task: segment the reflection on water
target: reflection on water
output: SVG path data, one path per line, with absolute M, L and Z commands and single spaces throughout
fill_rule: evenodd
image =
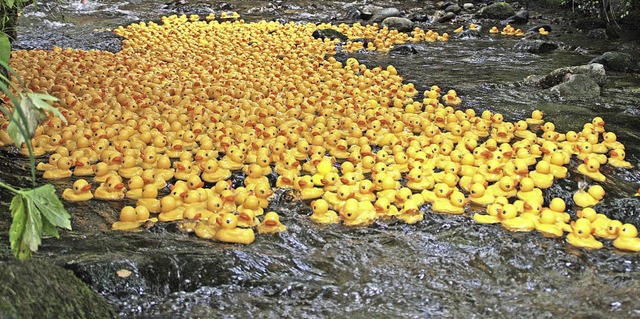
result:
M 289 230 L 284 234 L 258 237 L 255 244 L 245 247 L 204 241 L 180 233 L 171 225 L 160 225 L 135 235 L 107 231 L 123 203 L 95 203 L 68 207 L 74 216 L 74 232 L 63 232 L 61 240 L 45 240 L 39 256 L 64 264 L 110 300 L 122 314 L 173 317 L 301 317 L 310 318 L 355 316 L 379 318 L 398 317 L 518 317 L 601 316 L 632 317 L 639 311 L 639 255 L 616 252 L 607 242 L 606 249 L 591 252 L 575 249 L 557 239 L 545 238 L 536 233 L 513 234 L 500 227 L 475 224 L 468 216 L 427 215 L 424 221 L 414 226 L 381 223 L 366 229 L 314 225 L 307 217 L 310 213 L 308 204 L 276 200 L 269 209 L 278 211 Z M 541 109 L 560 131 L 578 130 L 595 116 L 602 116 L 627 147 L 628 160 L 639 163 L 638 93 L 639 77 L 613 75 L 601 98 L 586 101 L 564 102 L 548 98 L 546 92 L 520 85 L 519 81 L 531 74 L 544 74 L 556 68 L 587 63 L 593 56 L 563 50 L 541 55 L 513 51 L 514 38 L 484 36 L 478 39 L 452 40 L 448 43 L 416 45 L 418 53 L 409 56 L 377 53 L 353 55 L 370 67 L 393 64 L 404 77 L 422 91 L 432 85 L 456 89 L 467 107 L 503 113 L 506 120 L 524 119 L 535 109 Z M 41 5 L 39 11 L 29 7 L 21 17 L 20 47 L 70 46 L 80 48 L 100 48 L 101 39 L 120 41 L 108 33 L 93 32 L 144 20 L 155 20 L 180 11 L 159 1 L 106 1 Z M 248 20 L 267 19 L 322 21 L 344 14 L 338 2 L 312 7 L 309 1 L 298 1 L 299 6 L 284 6 L 262 1 L 231 2 L 228 11 L 237 11 Z M 607 169 L 607 201 L 602 207 L 620 214 L 615 217 L 636 223 L 638 201 L 631 196 L 640 184 L 638 171 Z M 0 179 L 9 180 L 27 168 L 22 160 L 1 161 Z M 579 177 L 575 174 L 553 188 L 554 195 L 565 197 L 577 188 Z M 597 50 L 596 44 L 574 36 L 561 40 Z M 222 4 L 196 6 L 197 13 L 220 12 Z M 127 280 L 116 278 L 115 271 L 124 267 L 134 272 Z M 55 185 L 61 191 L 65 185 Z

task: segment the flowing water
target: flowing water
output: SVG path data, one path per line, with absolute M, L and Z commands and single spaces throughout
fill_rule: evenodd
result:
M 394 317 L 519 318 L 586 317 L 640 317 L 640 255 L 618 252 L 607 242 L 602 250 L 590 251 L 573 248 L 560 239 L 546 238 L 537 233 L 512 233 L 499 226 L 478 225 L 468 216 L 426 214 L 424 221 L 414 225 L 378 223 L 366 229 L 316 225 L 309 220 L 309 204 L 289 200 L 287 194 L 279 191 L 270 208 L 279 212 L 288 232 L 272 236 L 260 235 L 254 244 L 246 246 L 230 245 L 201 240 L 176 230 L 175 224 L 162 224 L 135 234 L 108 231 L 124 203 L 108 204 L 100 202 L 67 206 L 74 217 L 74 231 L 64 232 L 59 240 L 46 239 L 36 256 L 68 267 L 113 304 L 122 316 L 143 316 L 164 318 L 261 317 L 319 318 L 323 317 L 384 318 Z M 392 65 L 421 91 L 435 84 L 444 89 L 456 88 L 466 107 L 503 113 L 506 120 L 525 119 L 534 108 L 543 110 L 547 119 L 555 122 L 559 131 L 578 130 L 595 116 L 601 116 L 627 147 L 627 158 L 637 166 L 639 159 L 640 78 L 636 75 L 611 74 L 600 98 L 569 103 L 548 97 L 548 91 L 526 87 L 519 82 L 527 76 L 545 74 L 556 68 L 586 63 L 597 54 L 581 54 L 568 49 L 540 55 L 513 51 L 516 38 L 483 36 L 477 39 L 452 39 L 447 43 L 414 45 L 418 53 L 410 55 L 374 53 L 354 55 L 370 67 Z M 118 50 L 120 39 L 103 30 L 138 21 L 158 21 L 160 17 L 182 11 L 158 1 L 105 1 L 77 2 L 29 8 L 21 16 L 18 46 L 25 48 L 73 47 Z M 207 14 L 222 9 L 239 12 L 248 22 L 260 19 L 321 22 L 342 19 L 350 5 L 338 2 L 320 5 L 311 1 L 298 1 L 294 4 L 260 1 L 232 1 L 209 6 L 204 4 L 192 5 L 185 13 Z M 615 218 L 638 225 L 638 200 L 632 196 L 640 183 L 637 170 L 605 169 L 607 198 L 597 209 Z M 582 177 L 572 171 L 568 179 L 555 183 L 545 196 L 569 199 Z M 597 43 L 578 34 L 565 34 L 553 39 L 601 53 L 614 43 Z M 2 161 L 1 180 L 11 179 L 28 166 L 21 160 Z M 133 272 L 128 278 L 120 278 L 115 273 L 122 268 Z M 446 32 L 458 26 L 447 25 Z M 61 182 L 59 191 L 68 186 Z M 2 156 L 14 158 L 9 152 Z

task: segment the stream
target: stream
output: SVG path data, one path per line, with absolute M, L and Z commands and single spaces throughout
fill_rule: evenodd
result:
M 110 302 L 122 317 L 184 318 L 328 318 L 420 318 L 439 317 L 462 318 L 611 318 L 640 317 L 640 254 L 617 251 L 607 240 L 603 249 L 593 251 L 574 248 L 561 239 L 544 237 L 538 233 L 514 233 L 496 225 L 477 225 L 471 217 L 427 213 L 419 224 L 378 223 L 366 228 L 351 228 L 340 225 L 325 226 L 312 223 L 308 203 L 292 201 L 286 192 L 278 191 L 267 210 L 277 210 L 288 230 L 284 233 L 258 236 L 252 245 L 235 245 L 208 241 L 180 232 L 173 223 L 161 223 L 139 232 L 116 232 L 110 230 L 122 206 L 132 203 L 95 201 L 65 206 L 73 216 L 73 231 L 61 231 L 61 239 L 45 239 L 35 257 L 67 267 Z M 595 208 L 613 218 L 640 226 L 638 197 L 633 196 L 640 185 L 639 164 L 640 75 L 608 73 L 608 81 L 599 98 L 579 101 L 562 101 L 548 96 L 549 91 L 525 86 L 521 82 L 527 75 L 542 75 L 560 67 L 585 64 L 613 46 L 635 39 L 624 37 L 616 41 L 594 41 L 579 33 L 558 33 L 552 40 L 583 48 L 589 53 L 561 49 L 541 55 L 514 51 L 518 37 L 492 37 L 487 34 L 471 39 L 452 38 L 446 43 L 415 43 L 416 54 L 380 53 L 348 53 L 370 68 L 392 64 L 404 78 L 421 92 L 433 85 L 456 90 L 463 101 L 462 107 L 503 113 L 506 122 L 525 119 L 537 108 L 561 131 L 577 130 L 598 115 L 626 146 L 627 158 L 636 167 L 631 170 L 604 168 L 606 199 Z M 83 5 L 78 1 L 30 6 L 21 14 L 17 47 L 24 49 L 62 47 L 119 51 L 121 39 L 107 30 L 139 21 L 158 21 L 166 15 L 236 11 L 247 21 L 268 20 L 306 22 L 341 22 L 355 5 L 350 2 L 322 2 L 299 0 L 286 5 L 281 1 L 232 1 L 210 4 L 198 2 L 181 7 L 154 0 L 100 0 Z M 27 185 L 27 161 L 4 149 L 0 163 L 0 179 Z M 545 191 L 545 198 L 562 197 L 568 202 L 583 178 L 575 172 Z M 7 221 L 1 225 L 4 258 L 10 258 Z M 462 24 L 433 24 L 420 27 L 450 32 Z M 390 1 L 385 6 L 417 7 L 417 1 Z M 9 193 L 2 190 L 2 209 L 7 212 Z M 115 273 L 123 268 L 133 273 L 124 279 Z M 53 182 L 60 193 L 69 183 Z M 575 216 L 575 206 L 568 209 Z

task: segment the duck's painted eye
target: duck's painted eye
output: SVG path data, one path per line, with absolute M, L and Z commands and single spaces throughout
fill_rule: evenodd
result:
M 577 233 L 579 234 L 583 234 L 583 231 L 582 230 L 578 230 Z

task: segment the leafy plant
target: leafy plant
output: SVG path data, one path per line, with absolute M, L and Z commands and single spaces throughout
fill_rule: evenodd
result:
M 54 97 L 47 94 L 25 93 L 23 83 L 18 87 L 10 81 L 9 77 L 0 74 L 0 88 L 9 98 L 13 107 L 13 112 L 5 105 L 0 107 L 0 109 L 10 120 L 7 132 L 17 146 L 26 145 L 29 153 L 32 183 L 32 188 L 18 189 L 0 180 L 0 186 L 15 194 L 9 208 L 13 219 L 10 229 L 10 237 L 11 249 L 18 260 L 24 260 L 30 257 L 32 253 L 36 251 L 41 243 L 42 234 L 59 237 L 57 227 L 71 229 L 70 216 L 63 206 L 51 184 L 36 187 L 35 160 L 31 143 L 31 139 L 37 126 L 48 117 L 47 111 L 67 122 L 59 111 L 47 102 L 58 100 Z M 5 61 L 6 56 L 0 56 L 0 65 L 10 73 L 17 76 Z

